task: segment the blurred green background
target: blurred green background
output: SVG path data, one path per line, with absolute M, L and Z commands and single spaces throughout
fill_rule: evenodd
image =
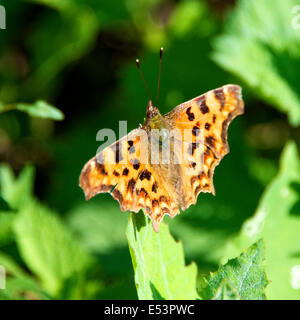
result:
M 248 0 L 229 1 L 215 0 L 100 0 L 1 0 L 0 4 L 6 8 L 6 30 L 0 30 L 0 185 L 0 265 L 5 266 L 7 273 L 6 290 L 0 290 L 0 299 L 137 299 L 134 278 L 125 232 L 129 213 L 120 212 L 118 203 L 107 194 L 99 195 L 87 202 L 78 186 L 79 174 L 85 162 L 94 156 L 99 144 L 96 140 L 96 132 L 102 128 L 118 129 L 118 120 L 127 120 L 129 131 L 143 122 L 148 97 L 135 65 L 135 59 L 139 56 L 144 75 L 152 93 L 156 92 L 158 74 L 159 48 L 163 45 L 164 51 L 159 107 L 162 113 L 166 113 L 179 104 L 200 94 L 228 83 L 242 85 L 245 104 L 245 114 L 233 121 L 229 129 L 230 154 L 225 157 L 215 171 L 214 180 L 216 195 L 200 194 L 197 205 L 192 207 L 173 220 L 164 218 L 170 225 L 172 234 L 183 242 L 187 264 L 191 261 L 197 262 L 199 275 L 218 269 L 219 263 L 230 256 L 230 247 L 246 220 L 256 212 L 263 194 L 278 172 L 280 155 L 286 143 L 291 140 L 300 147 L 300 28 L 297 29 L 297 11 L 292 11 L 298 1 Z M 300 298 L 300 283 L 289 280 L 292 266 L 300 265 L 300 201 L 300 173 L 288 175 L 288 164 L 283 169 L 286 184 L 294 196 L 279 213 L 288 221 L 292 215 L 293 223 L 286 224 L 274 219 L 275 229 L 267 235 L 266 252 L 271 247 L 286 253 L 287 266 L 277 266 L 276 257 L 271 256 L 269 263 L 271 281 L 276 284 L 266 295 L 270 298 Z M 295 166 L 299 165 L 299 155 L 295 152 L 289 157 L 295 157 Z M 279 201 L 276 191 L 268 201 Z M 280 276 L 285 272 L 287 276 L 281 284 Z

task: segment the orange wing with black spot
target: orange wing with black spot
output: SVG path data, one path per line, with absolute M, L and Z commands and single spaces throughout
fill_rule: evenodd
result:
M 154 230 L 158 232 L 160 223 L 166 213 L 173 217 L 179 212 L 178 206 L 166 189 L 165 183 L 158 173 L 151 166 L 148 161 L 147 138 L 146 131 L 139 129 L 135 129 L 126 136 L 110 146 L 106 148 L 89 161 L 84 167 L 80 176 L 80 186 L 84 191 L 87 200 L 99 193 L 109 192 L 114 198 L 119 201 L 121 210 L 125 211 L 129 210 L 133 212 L 137 212 L 141 209 L 145 209 L 145 213 L 151 218 Z
M 179 207 L 183 210 L 196 203 L 199 192 L 214 192 L 212 179 L 215 167 L 229 150 L 227 139 L 227 129 L 229 124 L 234 117 L 243 113 L 244 106 L 241 96 L 241 87 L 234 85 L 227 85 L 220 88 L 210 91 L 175 108 L 163 117 L 169 128 L 178 129 L 181 133 L 182 141 L 174 140 L 174 153 L 178 159 L 182 155 L 180 163 L 160 164 L 151 164 L 149 160 L 151 149 L 148 143 L 148 135 L 142 128 L 134 130 L 126 136 L 105 149 L 89 161 L 84 167 L 80 176 L 80 185 L 85 192 L 86 200 L 99 193 L 108 192 L 119 202 L 122 211 L 129 210 L 137 213 L 142 208 L 150 218 L 155 231 L 158 232 L 160 223 L 166 213 L 173 217 L 179 213 Z
M 227 140 L 227 130 L 230 123 L 236 116 L 242 114 L 244 110 L 244 105 L 241 94 L 241 88 L 236 85 L 226 85 L 222 87 L 208 92 L 176 107 L 169 113 L 164 116 L 172 128 L 180 129 L 183 142 L 183 152 L 184 156 L 182 165 L 183 181 L 185 190 L 189 190 L 188 195 L 184 202 L 183 210 L 196 202 L 199 192 L 210 192 L 214 194 L 214 188 L 212 179 L 215 167 L 225 155 L 229 152 L 229 148 Z

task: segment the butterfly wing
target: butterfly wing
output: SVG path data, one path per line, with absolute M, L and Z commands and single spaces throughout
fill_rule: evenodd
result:
M 230 123 L 236 116 L 242 114 L 244 110 L 244 105 L 241 94 L 241 88 L 236 85 L 226 85 L 222 87 L 208 92 L 176 107 L 169 113 L 164 116 L 170 127 L 180 130 L 183 142 L 182 147 L 183 151 L 182 170 L 184 187 L 188 194 L 182 207 L 183 210 L 195 203 L 199 192 L 210 192 L 214 194 L 214 188 L 212 179 L 214 170 L 216 166 L 224 156 L 229 152 L 229 148 L 227 140 L 227 130 Z
M 121 211 L 129 211 L 138 212 L 141 208 L 145 209 L 145 213 L 151 218 L 153 224 L 154 230 L 158 232 L 160 222 L 165 214 L 169 214 L 173 216 L 179 213 L 178 206 L 171 198 L 165 187 L 165 182 L 150 164 L 148 160 L 147 132 L 141 129 L 135 129 L 123 138 L 109 146 L 99 153 L 86 164 L 83 169 L 80 176 L 79 183 L 85 194 L 87 200 L 99 193 L 109 192 L 120 204 Z
M 229 124 L 235 116 L 243 113 L 243 104 L 240 87 L 235 85 L 227 85 L 211 91 L 176 107 L 164 117 L 170 128 L 180 129 L 183 140 L 179 146 L 175 146 L 184 156 L 179 166 L 173 163 L 169 165 L 151 165 L 148 155 L 151 151 L 147 143 L 148 139 L 147 132 L 140 128 L 132 131 L 126 136 L 100 152 L 85 165 L 80 176 L 80 185 L 84 191 L 87 200 L 99 193 L 108 192 L 119 202 L 122 211 L 128 210 L 136 212 L 143 208 L 146 214 L 151 218 L 154 230 L 158 232 L 160 222 L 166 213 L 173 217 L 179 213 L 179 205 L 183 211 L 196 202 L 199 192 L 214 192 L 212 178 L 215 167 L 229 150 L 227 139 L 227 129 Z

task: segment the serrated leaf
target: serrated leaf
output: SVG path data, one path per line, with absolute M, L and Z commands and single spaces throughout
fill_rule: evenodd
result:
M 266 293 L 269 299 L 300 299 L 300 288 L 297 284 L 297 279 L 299 272 L 293 273 L 300 264 L 300 202 L 300 164 L 299 157 L 295 143 L 291 142 L 284 149 L 280 161 L 280 169 L 278 175 L 266 189 L 254 216 L 246 221 L 242 227 L 240 234 L 230 242 L 227 249 L 226 258 L 235 256 L 242 249 L 250 245 L 258 239 L 263 237 L 266 244 L 266 270 L 270 284 L 267 288 Z
M 218 271 L 201 279 L 201 289 L 199 293 L 203 299 L 229 300 L 250 299 L 265 299 L 265 289 L 268 283 L 267 277 L 265 271 L 264 245 L 262 239 L 249 248 L 246 252 L 242 253 L 239 257 L 228 261 L 225 265 L 221 266 Z
M 276 0 L 263 0 L 259 1 L 251 0 L 240 0 L 227 21 L 226 26 L 225 34 L 216 38 L 214 42 L 215 49 L 213 55 L 213 59 L 221 66 L 242 79 L 253 91 L 253 93 L 281 111 L 287 113 L 289 120 L 292 125 L 300 125 L 300 97 L 298 87 L 300 79 L 299 73 L 300 61 L 300 35 L 298 31 L 293 28 L 291 22 L 294 17 L 291 11 L 294 6 L 297 5 L 297 0 L 291 0 L 284 1 Z
M 53 295 L 57 295 L 66 280 L 70 278 L 76 273 L 80 272 L 87 263 L 87 257 L 85 253 L 69 231 L 55 214 L 45 207 L 33 200 L 22 206 L 14 223 L 14 229 L 16 236 L 16 241 L 21 255 L 29 269 L 40 278 L 46 290 Z
M 231 287 L 230 283 L 225 279 L 220 283 L 220 284 L 217 289 L 214 296 L 210 299 L 215 300 L 242 300 L 241 296 L 239 295 L 235 289 Z
M 197 299 L 196 284 L 197 268 L 194 263 L 188 266 L 185 265 L 182 243 L 175 241 L 169 232 L 168 226 L 164 223 L 161 224 L 159 233 L 154 233 L 150 220 L 142 213 L 137 214 L 131 214 L 128 225 L 127 234 L 135 275 L 135 281 L 139 299 Z

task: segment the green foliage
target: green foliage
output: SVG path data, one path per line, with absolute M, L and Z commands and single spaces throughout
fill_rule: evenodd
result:
M 266 292 L 269 299 L 300 299 L 300 294 L 297 288 L 296 279 L 292 279 L 298 275 L 293 275 L 293 268 L 300 264 L 300 239 L 299 230 L 300 226 L 299 207 L 300 163 L 297 149 L 295 144 L 291 142 L 285 148 L 282 154 L 280 164 L 280 170 L 277 176 L 267 188 L 263 195 L 255 215 L 244 223 L 239 236 L 234 239 L 228 247 L 228 252 L 226 256 L 233 256 L 252 243 L 263 237 L 266 244 L 266 269 L 270 283 Z M 279 250 L 282 246 L 285 250 Z
M 28 167 L 23 170 L 17 179 L 16 179 L 8 166 L 2 166 L 0 171 L 1 181 L 1 190 L 5 189 L 2 195 L 15 210 L 13 213 L 1 212 L 0 217 L 1 224 L 0 229 L 0 239 L 4 242 L 11 238 L 13 233 L 20 254 L 27 267 L 40 278 L 42 287 L 52 296 L 58 296 L 59 292 L 63 287 L 65 282 L 75 274 L 79 275 L 87 264 L 88 260 L 87 254 L 83 251 L 78 243 L 73 237 L 71 233 L 64 225 L 57 216 L 48 209 L 37 202 L 32 196 L 33 172 L 32 167 Z M 15 262 L 5 255 L 0 253 L 0 263 L 4 265 L 18 279 L 10 279 L 8 283 L 8 295 L 14 296 L 16 288 L 20 286 L 25 290 L 36 291 L 38 287 L 34 286 L 34 281 L 28 276 L 17 266 Z
M 291 13 L 292 8 L 299 3 L 295 0 L 280 1 L 266 0 L 259 1 L 253 0 L 241 0 L 236 7 L 227 21 L 224 35 L 217 37 L 214 43 L 215 50 L 213 54 L 214 60 L 225 69 L 231 72 L 240 78 L 253 90 L 254 94 L 259 96 L 269 104 L 277 108 L 281 111 L 287 113 L 290 123 L 295 126 L 300 124 L 299 70 L 300 62 L 300 39 L 299 30 L 292 27 L 292 20 L 294 16 Z
M 51 211 L 34 201 L 31 201 L 23 206 L 14 222 L 14 229 L 16 237 L 16 242 L 22 257 L 29 268 L 33 272 L 41 279 L 46 290 L 52 295 L 56 295 L 63 285 L 63 282 L 72 277 L 75 273 L 79 274 L 83 269 L 86 263 L 87 258 L 85 254 L 81 249 L 79 245 L 62 223 Z
M 69 224 L 72 229 L 78 236 L 82 244 L 90 251 L 96 253 L 104 253 L 108 252 L 114 248 L 122 247 L 127 245 L 124 233 L 124 229 L 126 229 L 127 220 L 126 216 L 122 217 L 117 206 L 104 205 L 100 206 L 93 203 L 91 204 L 85 204 L 78 206 L 75 210 L 70 213 L 69 220 Z M 98 211 L 101 210 L 101 213 Z
M 265 294 L 264 292 L 268 282 L 266 275 L 264 262 L 265 258 L 264 245 L 262 240 L 260 240 L 249 248 L 249 249 L 236 258 L 228 261 L 224 266 L 221 266 L 217 272 L 213 273 L 208 276 L 201 279 L 201 284 L 200 295 L 203 299 L 224 300 L 233 300 L 248 299 L 252 300 L 257 299 L 265 299 Z
M 147 219 L 143 213 L 138 214 L 131 214 L 130 217 L 127 231 L 127 235 L 134 271 L 135 269 L 135 281 L 139 299 L 147 300 L 152 299 L 156 300 L 167 299 L 196 299 L 197 295 L 196 288 L 196 278 L 197 268 L 194 263 L 188 266 L 185 265 L 183 250 L 182 244 L 175 241 L 170 234 L 168 228 L 165 224 L 161 224 L 159 233 L 155 233 L 148 217 Z
M 32 196 L 33 189 L 34 167 L 30 166 L 25 167 L 17 178 L 15 177 L 13 172 L 8 165 L 2 165 L 0 168 L 0 185 L 1 193 L 3 198 L 12 208 L 17 209 L 21 208 L 23 204 L 27 202 Z
M 63 120 L 64 116 L 62 112 L 56 108 L 50 105 L 43 101 L 37 101 L 36 103 L 32 104 L 18 103 L 10 105 L 4 105 L 0 104 L 0 113 L 13 110 L 16 110 L 24 112 L 34 117 L 46 118 L 54 120 Z

